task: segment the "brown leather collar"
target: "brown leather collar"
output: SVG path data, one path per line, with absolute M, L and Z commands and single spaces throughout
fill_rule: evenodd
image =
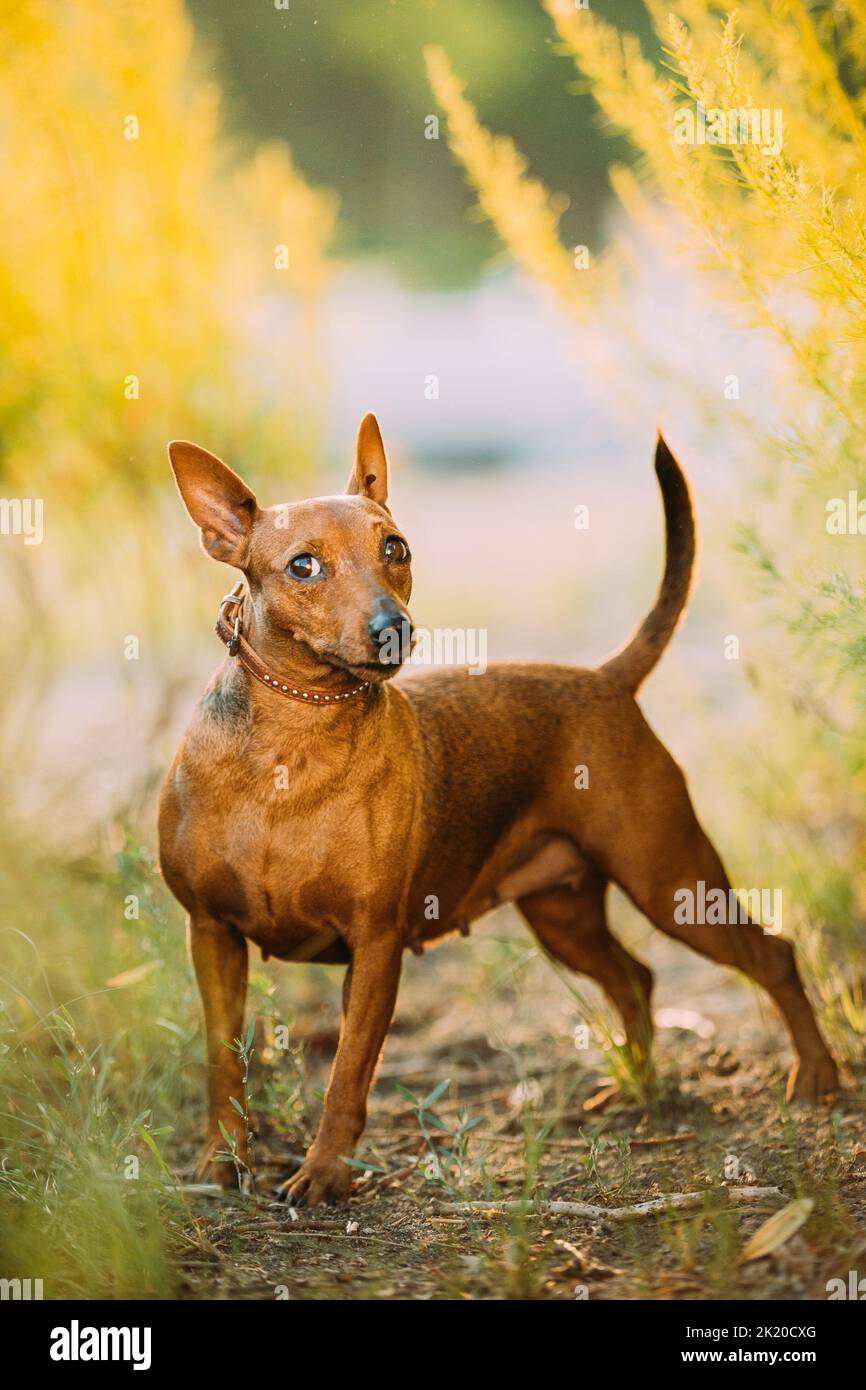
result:
M 229 655 L 237 657 L 240 663 L 256 680 L 291 699 L 318 707 L 337 704 L 359 695 L 370 687 L 370 681 L 342 689 L 320 690 L 301 687 L 298 683 L 271 671 L 261 660 L 243 635 L 241 629 L 241 609 L 244 598 L 244 583 L 240 580 L 233 590 L 222 599 L 215 630 L 228 649 Z M 230 607 L 234 609 L 234 619 L 227 617 L 225 610 Z

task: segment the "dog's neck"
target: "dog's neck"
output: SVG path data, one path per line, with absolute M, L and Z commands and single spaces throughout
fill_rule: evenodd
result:
M 350 708 L 368 709 L 380 703 L 374 696 L 381 694 L 380 682 L 367 680 L 324 659 L 296 634 L 275 625 L 249 588 L 236 585 L 233 606 L 229 597 L 221 604 L 217 632 L 228 647 L 229 655 L 236 657 L 236 671 L 264 715 L 277 714 L 286 705 L 302 709 L 305 702 L 321 713 L 331 705 L 345 720 Z

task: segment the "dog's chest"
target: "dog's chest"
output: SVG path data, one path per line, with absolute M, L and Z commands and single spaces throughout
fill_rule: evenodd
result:
M 394 851 L 406 823 L 382 814 L 364 780 L 352 774 L 351 760 L 322 759 L 277 746 L 264 750 L 247 748 L 244 759 L 182 765 L 176 770 L 174 791 L 180 813 L 172 858 L 179 866 L 192 897 L 213 915 L 234 925 L 271 955 L 305 958 L 305 946 L 336 930 L 350 934 L 352 924 L 393 909 L 394 877 Z

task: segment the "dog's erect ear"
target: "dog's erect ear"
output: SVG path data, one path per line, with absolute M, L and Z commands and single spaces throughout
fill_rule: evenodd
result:
M 388 484 L 388 466 L 379 426 L 375 416 L 369 412 L 361 422 L 358 434 L 355 465 L 347 487 L 347 494 L 362 494 L 382 506 L 387 504 Z
M 186 441 L 172 441 L 168 446 L 169 457 L 180 494 L 191 519 L 200 529 L 203 548 L 214 558 L 237 567 L 243 567 L 247 553 L 250 532 L 258 506 L 255 496 L 238 475 L 218 458 L 199 446 Z

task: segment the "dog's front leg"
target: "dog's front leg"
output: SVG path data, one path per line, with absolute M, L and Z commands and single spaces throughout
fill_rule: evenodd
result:
M 314 1203 L 345 1200 L 351 1190 L 352 1170 L 342 1157 L 350 1157 L 365 1125 L 367 1096 L 396 1002 L 403 945 L 393 938 L 377 939 L 363 938 L 354 948 L 344 996 L 340 1036 L 317 1136 L 298 1172 L 281 1189 L 289 1202 Z
M 220 1125 L 234 1138 L 238 1162 L 247 1162 L 247 1141 L 244 1121 L 232 1103 L 232 1098 L 245 1107 L 242 1058 L 231 1045 L 242 1037 L 247 980 L 247 942 L 241 934 L 202 911 L 194 911 L 190 919 L 190 948 L 205 1015 L 208 1080 L 209 1115 L 207 1136 L 197 1164 L 197 1176 L 226 1186 L 237 1185 L 236 1169 L 229 1161 L 214 1161 L 215 1152 L 229 1149 Z

